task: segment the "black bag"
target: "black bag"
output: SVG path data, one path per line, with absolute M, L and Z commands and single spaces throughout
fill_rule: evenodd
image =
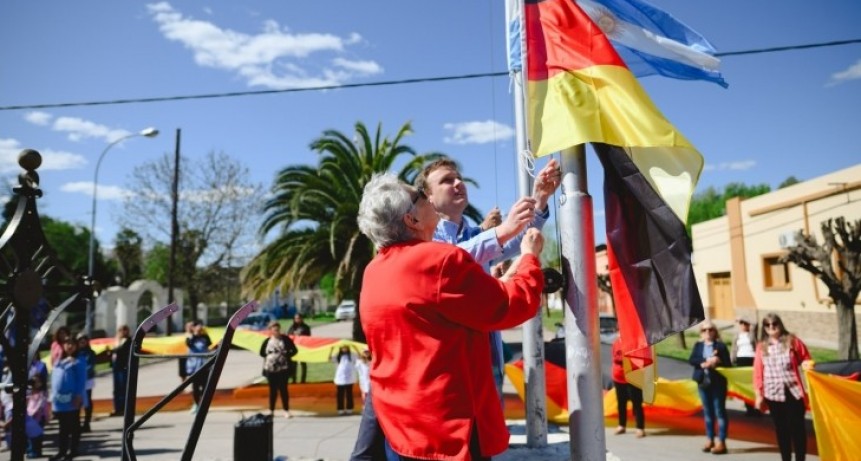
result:
M 258 413 L 247 418 L 242 419 L 235 425 L 234 438 L 234 460 L 251 461 L 272 461 L 274 456 L 273 451 L 273 429 L 272 416 Z

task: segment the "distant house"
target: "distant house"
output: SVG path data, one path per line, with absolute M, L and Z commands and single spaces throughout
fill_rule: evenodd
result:
M 861 219 L 861 164 L 746 200 L 734 199 L 727 201 L 725 216 L 697 224 L 692 227 L 694 270 L 707 317 L 714 319 L 731 320 L 742 314 L 757 322 L 767 312 L 777 312 L 789 329 L 813 344 L 837 345 L 837 320 L 834 306 L 828 297 L 826 287 L 811 274 L 792 264 L 781 264 L 778 259 L 785 254 L 784 248 L 794 245 L 794 233 L 799 230 L 816 235 L 818 243 L 822 243 L 821 223 L 830 218 L 843 217 L 850 221 Z

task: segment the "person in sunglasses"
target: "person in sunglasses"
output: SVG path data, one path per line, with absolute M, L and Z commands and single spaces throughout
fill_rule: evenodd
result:
M 805 460 L 807 436 L 805 417 L 807 397 L 802 381 L 799 366 L 806 370 L 812 368 L 811 356 L 806 346 L 798 337 L 787 331 L 781 319 L 777 314 L 770 313 L 765 315 L 762 321 L 762 333 L 756 349 L 753 367 L 753 377 L 756 407 L 762 409 L 767 408 L 772 417 L 782 461 L 790 461 L 794 449 L 796 461 Z
M 726 409 L 726 400 L 728 385 L 726 378 L 716 371 L 716 367 L 728 367 L 732 366 L 728 348 L 720 339 L 716 326 L 711 321 L 707 320 L 700 324 L 701 340 L 694 345 L 688 362 L 694 367 L 693 378 L 698 384 L 699 397 L 702 402 L 707 441 L 702 450 L 714 454 L 723 454 L 727 453 L 726 441 L 728 429 L 728 419 Z M 715 434 L 715 422 L 717 426 L 717 434 Z

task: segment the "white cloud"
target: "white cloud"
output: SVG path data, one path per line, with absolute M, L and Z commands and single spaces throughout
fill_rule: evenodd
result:
M 193 52 L 195 62 L 200 66 L 231 71 L 244 78 L 249 86 L 261 86 L 277 89 L 337 85 L 356 77 L 382 72 L 382 68 L 372 61 L 342 59 L 333 61 L 338 70 L 321 65 L 314 69 L 313 61 L 306 59 L 319 53 L 342 54 L 346 47 L 362 42 L 360 34 L 352 33 L 346 38 L 327 33 L 291 33 L 273 20 L 264 20 L 261 33 L 253 35 L 222 28 L 214 23 L 184 16 L 167 2 L 148 4 L 148 10 L 165 38 L 180 43 Z
M 477 121 L 457 123 L 445 123 L 443 127 L 450 134 L 444 137 L 444 142 L 452 144 L 483 144 L 512 138 L 515 134 L 514 129 L 506 125 L 490 120 L 485 121 Z
M 724 162 L 717 164 L 706 164 L 704 167 L 704 171 L 744 171 L 749 170 L 756 166 L 756 160 L 740 160 L 742 161 Z
M 336 58 L 332 61 L 334 65 L 341 67 L 349 71 L 352 71 L 361 74 L 370 75 L 382 73 L 383 71 L 382 67 L 374 61 L 363 61 L 349 60 L 342 58 Z
M 65 170 L 79 168 L 87 163 L 86 158 L 80 155 L 64 151 L 60 151 L 49 149 L 43 149 L 39 151 L 42 157 L 42 163 L 37 171 L 58 170 Z M 9 138 L 0 138 L 0 173 L 18 173 L 22 170 L 18 163 L 18 156 L 24 148 L 19 141 Z
M 24 119 L 29 122 L 33 124 L 43 126 L 47 126 L 53 118 L 53 115 L 45 112 L 37 111 L 25 113 Z
M 129 190 L 116 186 L 102 185 L 98 185 L 97 196 L 99 200 L 122 200 L 132 195 L 132 194 Z M 64 184 L 59 189 L 64 192 L 77 193 L 81 193 L 92 197 L 93 189 L 93 183 L 90 181 L 82 181 L 78 182 L 72 182 Z
M 833 86 L 853 80 L 861 79 L 861 60 L 859 60 L 845 70 L 832 74 L 830 80 L 825 86 Z
M 64 132 L 68 133 L 68 138 L 73 141 L 78 141 L 89 138 L 98 138 L 102 139 L 106 142 L 112 142 L 118 139 L 131 134 L 128 130 L 111 128 L 94 122 L 75 117 L 59 117 L 54 122 L 52 129 L 56 131 Z

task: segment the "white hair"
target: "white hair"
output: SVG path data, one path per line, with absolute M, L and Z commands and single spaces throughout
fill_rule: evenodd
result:
M 360 231 L 370 239 L 378 249 L 414 238 L 411 232 L 407 227 L 403 218 L 410 210 L 412 206 L 412 201 L 406 185 L 401 182 L 392 173 L 383 173 L 374 175 L 364 188 L 357 219 Z

